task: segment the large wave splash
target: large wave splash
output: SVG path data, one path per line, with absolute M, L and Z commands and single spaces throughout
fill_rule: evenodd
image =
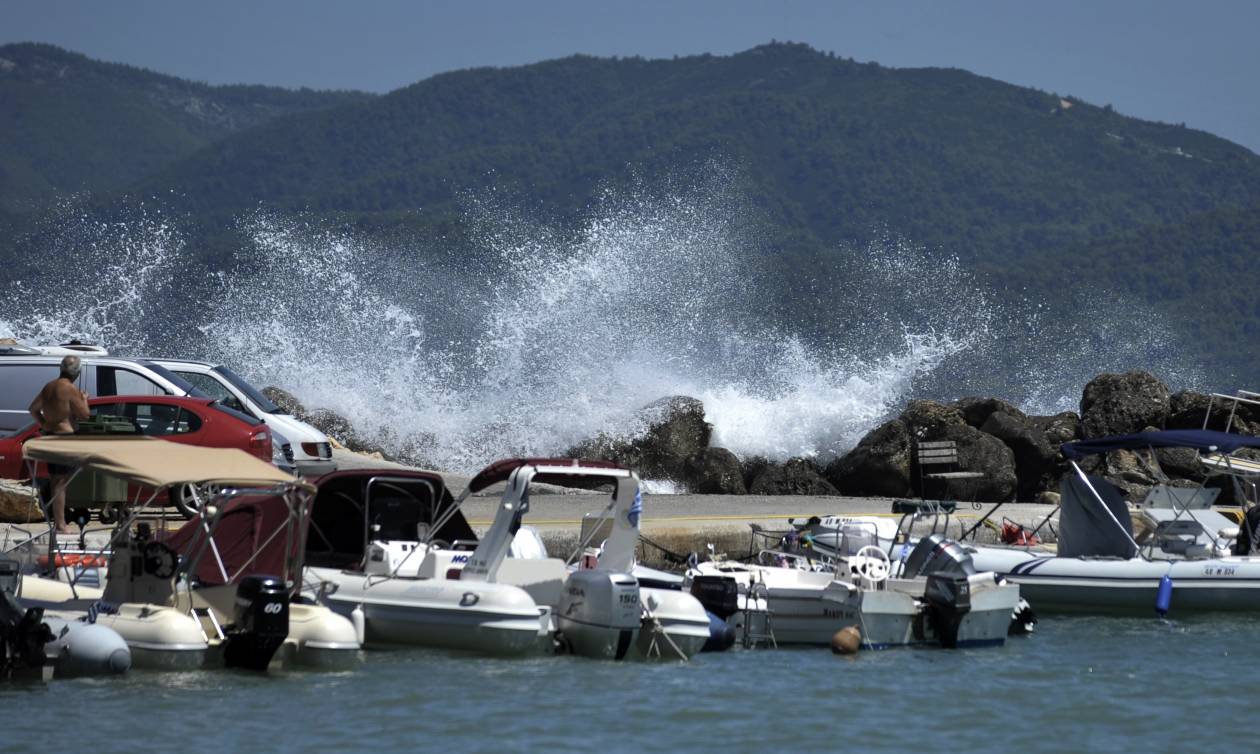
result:
M 464 258 L 403 252 L 304 218 L 257 212 L 241 224 L 249 242 L 240 259 L 250 272 L 225 276 L 226 292 L 204 331 L 212 357 L 238 366 L 255 380 L 285 386 L 307 401 L 348 415 L 364 432 L 413 451 L 440 468 L 469 470 L 500 456 L 558 452 L 598 433 L 635 436 L 639 408 L 665 395 L 686 394 L 700 398 L 715 429 L 715 442 L 742 456 L 824 456 L 845 450 L 910 391 L 916 377 L 974 343 L 973 333 L 895 331 L 894 340 L 868 350 L 877 358 L 858 357 L 854 347 L 815 345 L 758 317 L 768 294 L 758 284 L 766 266 L 742 201 L 717 183 L 665 195 L 607 193 L 575 231 L 536 226 L 511 209 L 475 202 L 468 215 L 478 253 Z M 894 277 L 893 268 L 910 264 L 903 248 L 878 248 L 853 257 L 873 277 Z
M 41 225 L 41 243 L 24 262 L 21 278 L 6 282 L 7 291 L 0 304 L 0 336 L 39 344 L 62 343 L 73 339 L 104 344 L 122 352 L 145 353 L 164 344 L 179 327 L 173 324 L 191 304 L 174 285 L 185 242 L 176 225 L 159 213 L 141 205 L 122 218 L 108 221 L 93 217 L 73 198 L 60 204 Z
M 242 243 L 234 267 L 212 278 L 185 268 L 186 242 L 160 211 L 141 206 L 126 220 L 104 223 L 67 208 L 41 255 L 42 273 L 18 280 L 20 294 L 0 307 L 0 335 L 47 343 L 77 337 L 106 344 L 118 353 L 202 357 L 229 364 L 256 383 L 290 389 L 310 407 L 325 407 L 347 416 L 363 435 L 443 469 L 471 472 L 497 456 L 558 453 L 598 433 L 631 437 L 643 432 L 637 409 L 665 395 L 686 394 L 702 399 L 718 444 L 742 456 L 826 458 L 845 451 L 911 397 L 1002 396 L 1040 414 L 1074 407 L 1084 383 L 1100 371 L 1145 367 L 1186 387 L 1202 378 L 1177 358 L 1176 333 L 1146 307 L 1074 286 L 1057 302 L 1026 302 L 997 291 L 953 258 L 886 233 L 871 244 L 841 246 L 812 268 L 785 269 L 730 176 L 716 170 L 683 185 L 608 191 L 576 222 L 541 224 L 528 212 L 486 196 L 471 198 L 465 220 L 471 241 L 448 246 L 440 239 L 399 240 L 336 226 L 321 218 L 259 210 L 237 221 Z

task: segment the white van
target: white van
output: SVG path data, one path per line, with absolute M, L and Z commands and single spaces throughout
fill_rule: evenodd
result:
M 327 435 L 311 425 L 285 413 L 255 387 L 225 366 L 195 361 L 164 359 L 148 360 L 194 386 L 202 393 L 218 400 L 224 405 L 250 415 L 266 423 L 270 429 L 288 439 L 292 449 L 291 461 L 303 475 L 316 476 L 336 470 Z

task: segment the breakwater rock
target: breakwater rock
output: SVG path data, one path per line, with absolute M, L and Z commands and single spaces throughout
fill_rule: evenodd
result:
M 0 523 L 27 523 L 43 521 L 44 516 L 36 500 L 33 488 L 27 484 L 17 481 L 0 479 Z
M 946 401 L 915 399 L 874 428 L 849 450 L 833 458 L 791 458 L 779 462 L 757 457 L 739 458 L 730 451 L 712 443 L 715 428 L 706 420 L 704 403 L 690 396 L 668 396 L 639 409 L 627 435 L 601 434 L 572 446 L 562 455 L 610 460 L 634 469 L 645 479 L 671 481 L 683 490 L 701 494 L 822 495 L 894 497 L 912 496 L 982 502 L 1054 500 L 1061 478 L 1072 470 L 1059 449 L 1069 441 L 1153 429 L 1202 427 L 1206 416 L 1211 427 L 1260 437 L 1260 410 L 1241 404 L 1235 413 L 1201 393 L 1184 390 L 1175 393 L 1150 373 L 1135 371 L 1121 374 L 1100 374 L 1083 387 L 1079 411 L 1035 416 L 998 397 L 968 397 Z M 1121 451 L 1086 459 L 1081 468 L 1106 478 L 1136 500 L 1157 483 L 1198 484 L 1204 477 L 1194 453 L 1165 448 L 1154 453 Z M 283 409 L 317 426 L 351 450 L 382 453 L 387 458 L 422 464 L 424 443 L 438 440 L 427 435 L 403 448 L 393 437 L 364 438 L 348 419 L 326 409 L 307 410 L 293 395 L 273 387 L 263 391 Z M 921 442 L 951 441 L 958 460 L 954 468 L 919 467 L 917 448 Z M 933 479 L 928 474 L 943 471 L 974 472 L 965 478 Z M 1232 499 L 1232 489 L 1223 489 L 1221 501 Z

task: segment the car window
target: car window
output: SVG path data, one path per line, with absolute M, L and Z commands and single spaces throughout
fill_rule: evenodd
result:
M 154 382 L 138 373 L 121 367 L 103 366 L 97 366 L 97 394 L 101 396 L 124 395 L 163 395 L 167 392 Z
M 32 401 L 46 383 L 57 378 L 60 369 L 55 365 L 27 365 L 25 364 L 0 364 L 0 432 L 15 430 L 29 423 L 31 418 L 27 410 Z
M 150 436 L 164 436 L 196 432 L 201 426 L 201 420 L 197 415 L 178 406 L 144 403 L 127 403 L 120 406 L 122 415 L 132 420 L 140 433 Z
M 235 394 L 230 391 L 228 387 L 211 375 L 191 372 L 174 372 L 178 376 L 187 381 L 206 397 L 214 398 L 222 405 L 237 411 L 247 413 L 245 408 Z

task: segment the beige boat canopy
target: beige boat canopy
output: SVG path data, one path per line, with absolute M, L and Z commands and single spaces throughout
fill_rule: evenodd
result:
M 51 436 L 32 438 L 23 445 L 23 456 L 27 459 L 97 471 L 150 487 L 159 489 L 181 484 L 216 484 L 241 487 L 270 487 L 286 484 L 313 490 L 310 485 L 241 450 L 191 446 L 149 437 L 107 436 L 99 437 L 81 436 Z

